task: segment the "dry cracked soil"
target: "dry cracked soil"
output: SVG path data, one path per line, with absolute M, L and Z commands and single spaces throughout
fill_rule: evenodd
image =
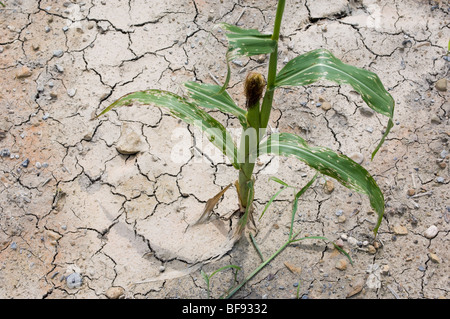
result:
M 207 223 L 193 226 L 208 200 L 237 178 L 236 172 L 195 129 L 159 110 L 141 105 L 116 109 L 93 121 L 92 117 L 127 92 L 153 88 L 184 94 L 183 82 L 191 80 L 206 83 L 223 83 L 226 75 L 226 38 L 217 24 L 223 22 L 271 33 L 277 1 L 134 0 L 4 0 L 0 12 L 0 298 L 207 298 L 207 286 L 201 275 L 231 264 L 242 268 L 235 274 L 230 268 L 211 277 L 211 297 L 215 299 L 244 278 L 262 262 L 247 234 L 235 243 L 228 239 L 237 219 L 216 218 Z M 306 87 L 278 89 L 270 121 L 270 129 L 299 134 L 313 145 L 330 147 L 359 161 L 375 177 L 385 196 L 386 212 L 376 239 L 372 232 L 376 218 L 366 198 L 322 176 L 302 197 L 293 225 L 301 236 L 325 236 L 331 241 L 309 240 L 288 247 L 236 294 L 234 298 L 288 298 L 433 299 L 450 297 L 449 114 L 448 90 L 449 60 L 447 47 L 450 36 L 449 1 L 408 0 L 288 1 L 286 5 L 279 48 L 279 67 L 295 56 L 317 48 L 327 48 L 344 62 L 376 72 L 396 102 L 394 127 L 373 162 L 369 157 L 386 127 L 387 119 L 372 112 L 350 87 L 323 81 Z M 257 215 L 281 185 L 268 180 L 273 175 L 300 189 L 315 174 L 307 166 L 291 158 L 268 157 L 257 160 L 255 203 Z M 257 223 L 256 241 L 267 258 L 287 240 L 293 194 L 285 190 Z M 248 71 L 266 72 L 268 58 L 262 56 L 234 60 L 231 64 L 232 77 L 228 91 L 241 106 L 243 81 Z M 214 210 L 214 216 L 230 216 L 238 207 L 234 186 L 227 191 Z M 238 120 L 218 111 L 209 111 L 233 133 L 238 129 Z M 334 241 L 348 252 L 353 264 L 329 242 Z

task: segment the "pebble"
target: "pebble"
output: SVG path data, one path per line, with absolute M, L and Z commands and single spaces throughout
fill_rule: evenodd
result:
M 445 78 L 443 78 L 439 80 L 435 83 L 435 88 L 439 91 L 447 91 L 447 79 Z
M 116 144 L 116 148 L 119 153 L 127 155 L 131 154 L 135 154 L 145 149 L 145 143 L 141 135 L 140 135 L 134 131 L 125 124 L 122 124 L 121 135 Z
M 407 235 L 408 233 L 408 231 L 406 227 L 401 225 L 395 225 L 393 228 L 393 232 L 397 235 Z
M 82 277 L 77 273 L 73 273 L 66 277 L 66 283 L 69 289 L 73 289 L 81 287 L 82 283 Z
M 435 225 L 432 225 L 424 232 L 424 236 L 429 239 L 435 238 L 438 233 L 438 229 Z
M 30 162 L 28 158 L 22 162 L 21 165 L 22 167 L 27 168 L 29 164 L 29 162 Z
M 119 299 L 124 293 L 124 289 L 121 287 L 110 287 L 106 292 L 106 294 L 107 298 L 112 299 Z
M 436 254 L 432 253 L 430 253 L 429 256 L 430 260 L 435 263 L 440 263 L 440 259 Z
M 344 245 L 343 240 L 339 238 L 339 239 L 336 240 L 335 243 L 337 246 L 342 248 Z
M 416 195 L 415 194 L 415 190 L 414 189 L 410 189 L 407 191 L 407 195 L 410 196 Z
M 337 210 L 335 214 L 337 215 L 335 216 L 342 216 L 343 212 L 343 210 L 339 210 L 338 211 Z
M 331 109 L 332 107 L 331 103 L 326 101 L 322 103 L 321 108 L 325 111 L 327 111 Z
M 381 274 L 384 275 L 388 275 L 389 273 L 390 267 L 388 265 L 385 265 L 381 266 Z
M 76 89 L 69 89 L 68 88 L 67 93 L 69 97 L 74 97 L 77 91 Z
M 28 77 L 30 77 L 32 75 L 32 71 L 26 66 L 22 66 L 22 67 L 16 74 L 16 78 L 18 79 L 22 79 Z
M 357 152 L 354 152 L 350 154 L 349 157 L 350 158 L 355 162 L 359 164 L 363 163 L 364 157 L 361 153 Z
M 376 248 L 374 246 L 370 245 L 368 245 L 367 250 L 368 248 L 368 253 L 373 255 L 374 254 L 376 253 Z
M 333 192 L 334 188 L 334 184 L 332 180 L 327 180 L 324 185 L 324 190 L 326 194 L 331 194 Z
M 53 51 L 53 56 L 56 57 L 61 57 L 64 53 L 64 51 L 62 50 L 57 50 Z
M 445 158 L 448 154 L 448 151 L 444 149 L 444 150 L 441 151 L 440 156 L 441 158 Z
M 55 65 L 56 70 L 60 73 L 63 73 L 64 72 L 64 68 L 60 65 L 59 64 L 55 64 Z
M 338 219 L 338 223 L 344 223 L 346 221 L 346 217 L 343 215 L 341 216 L 339 216 Z
M 342 258 L 336 262 L 335 268 L 336 268 L 342 271 L 347 269 L 347 263 L 348 265 L 347 259 L 343 258 Z
M 9 154 L 11 154 L 9 149 L 5 148 L 6 149 L 2 149 L 0 152 L 0 156 L 3 157 L 7 157 L 11 155 Z
M 16 250 L 17 249 L 17 245 L 16 242 L 12 242 L 10 246 L 11 249 Z
M 353 246 L 357 246 L 358 240 L 353 237 L 348 237 L 347 241 L 348 241 L 349 244 Z
M 445 181 L 443 177 L 437 177 L 436 180 L 437 183 L 444 183 Z

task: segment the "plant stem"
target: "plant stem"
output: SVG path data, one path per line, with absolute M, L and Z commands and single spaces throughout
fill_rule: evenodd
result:
M 270 115 L 274 93 L 274 86 L 277 69 L 278 45 L 276 45 L 274 52 L 270 54 L 269 65 L 267 77 L 267 85 L 260 112 L 259 110 L 259 103 L 258 101 L 259 121 L 256 121 L 258 125 L 253 129 L 256 129 L 256 138 L 257 142 L 256 146 L 258 147 L 260 140 L 264 134 L 267 126 Z M 250 159 L 249 156 L 253 150 L 242 143 L 246 144 L 245 136 L 241 140 L 241 150 L 244 151 L 245 157 L 239 172 L 239 192 L 241 204 L 244 208 L 251 203 L 247 203 L 247 198 L 249 190 L 248 187 L 248 183 L 252 177 L 255 164 L 254 159 Z M 272 36 L 272 40 L 277 42 L 279 39 L 282 18 L 285 6 L 285 0 L 279 0 L 278 3 Z M 254 119 L 255 114 L 251 114 L 251 119 Z M 255 142 L 250 140 L 250 143 Z
M 293 241 L 289 240 L 284 244 L 284 245 L 279 248 L 276 252 L 265 261 L 260 264 L 242 283 L 237 286 L 227 295 L 226 299 L 230 298 L 231 297 L 243 286 L 251 279 L 261 270 L 279 254 Z
M 273 100 L 274 92 L 274 87 L 277 70 L 278 48 L 278 43 L 281 25 L 282 19 L 283 14 L 285 6 L 285 0 L 279 0 L 274 24 L 274 29 L 272 35 L 272 40 L 277 42 L 274 52 L 270 54 L 268 71 L 267 80 L 267 88 L 264 96 L 262 105 L 261 110 L 261 116 L 260 121 L 262 130 L 261 134 L 264 134 L 269 120 Z

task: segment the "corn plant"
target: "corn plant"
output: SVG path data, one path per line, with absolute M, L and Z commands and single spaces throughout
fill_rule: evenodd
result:
M 261 155 L 268 154 L 283 156 L 293 156 L 322 174 L 333 178 L 346 187 L 368 196 L 371 206 L 379 217 L 373 231 L 376 237 L 384 212 L 384 197 L 378 185 L 368 171 L 351 159 L 328 148 L 308 145 L 302 137 L 289 133 L 280 133 L 266 134 L 274 97 L 275 90 L 282 87 L 309 85 L 323 79 L 349 85 L 359 94 L 368 106 L 376 112 L 388 117 L 388 123 L 382 138 L 372 154 L 372 159 L 382 145 L 393 124 L 394 100 L 384 87 L 377 75 L 370 71 L 343 63 L 326 49 L 317 49 L 298 56 L 287 63 L 278 72 L 277 67 L 279 34 L 286 0 L 279 0 L 272 34 L 263 34 L 255 29 L 245 29 L 225 23 L 219 25 L 225 31 L 229 47 L 226 55 L 227 65 L 227 76 L 223 85 L 192 82 L 185 83 L 187 98 L 162 90 L 151 89 L 126 94 L 104 109 L 97 117 L 118 106 L 130 105 L 134 102 L 159 107 L 168 111 L 174 116 L 201 129 L 210 142 L 218 148 L 229 160 L 238 173 L 238 177 L 235 183 L 238 195 L 240 218 L 236 229 L 239 235 L 253 218 L 254 178 L 253 174 L 256 158 Z M 262 54 L 270 54 L 266 77 L 253 72 L 246 77 L 244 93 L 246 98 L 246 105 L 240 108 L 226 91 L 231 76 L 230 61 L 241 56 L 254 56 Z M 208 109 L 218 110 L 236 117 L 242 126 L 242 133 L 239 146 L 235 143 L 226 128 L 208 113 Z M 208 215 L 224 191 L 207 202 L 202 218 Z

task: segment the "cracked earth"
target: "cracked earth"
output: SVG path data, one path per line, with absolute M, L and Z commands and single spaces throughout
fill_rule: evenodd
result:
M 0 156 L 0 298 L 207 298 L 206 284 L 199 271 L 211 272 L 229 264 L 241 266 L 236 278 L 230 270 L 219 272 L 211 280 L 211 296 L 216 298 L 258 266 L 260 259 L 247 235 L 235 244 L 227 237 L 237 221 L 217 218 L 206 224 L 191 226 L 201 214 L 206 201 L 237 178 L 237 172 L 200 137 L 197 131 L 159 110 L 137 105 L 115 110 L 94 121 L 92 117 L 120 96 L 133 91 L 155 88 L 183 94 L 181 83 L 191 80 L 207 83 L 224 83 L 226 42 L 221 30 L 213 27 L 221 21 L 270 33 L 275 15 L 276 1 L 132 0 L 127 1 L 71 0 L 4 0 L 6 7 L 0 7 Z M 287 1 L 281 32 L 279 66 L 298 55 L 320 47 L 329 49 L 344 62 L 376 72 L 396 101 L 395 125 L 379 153 L 372 162 L 369 157 L 381 137 L 388 120 L 370 111 L 350 87 L 323 82 L 306 87 L 277 90 L 270 125 L 273 130 L 300 133 L 311 145 L 326 146 L 355 158 L 375 177 L 385 196 L 387 210 L 376 239 L 371 233 L 376 219 L 366 198 L 322 177 L 303 195 L 294 225 L 301 235 L 321 235 L 339 243 L 352 257 L 353 265 L 328 242 L 313 240 L 289 247 L 236 294 L 235 298 L 295 298 L 298 290 L 300 298 L 450 298 L 449 114 L 447 45 L 450 37 L 449 6 L 447 1 L 309 1 Z M 300 189 L 315 173 L 294 159 L 261 158 L 257 165 L 255 203 L 258 215 L 280 185 L 267 180 L 273 175 Z M 257 224 L 256 240 L 264 256 L 269 256 L 287 240 L 293 194 L 285 191 L 277 199 Z M 250 69 L 265 74 L 268 60 L 263 56 L 233 60 L 229 92 L 241 106 L 243 80 Z M 230 187 L 213 212 L 217 216 L 229 216 L 237 207 L 236 190 Z M 211 113 L 233 132 L 240 122 L 230 116 L 215 111 Z

